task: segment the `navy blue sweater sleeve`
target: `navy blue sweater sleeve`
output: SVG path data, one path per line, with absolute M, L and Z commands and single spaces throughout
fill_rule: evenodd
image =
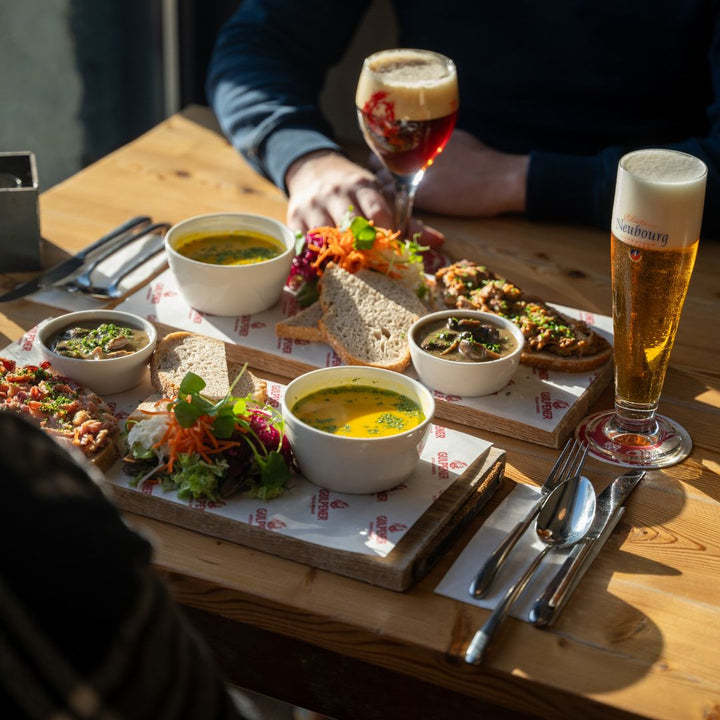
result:
M 285 189 L 285 175 L 289 166 L 300 156 L 319 149 L 341 150 L 333 139 L 333 131 L 318 107 L 318 98 L 327 70 L 341 58 L 370 2 L 363 0 L 304 0 L 300 3 L 280 0 L 246 0 L 220 31 L 211 62 L 207 83 L 207 95 L 225 134 L 254 168 L 281 188 Z

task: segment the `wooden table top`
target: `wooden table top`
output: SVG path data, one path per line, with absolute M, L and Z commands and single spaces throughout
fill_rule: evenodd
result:
M 404 593 L 393 592 L 129 513 L 128 522 L 154 537 L 157 567 L 167 576 L 175 595 L 210 641 L 229 680 L 340 718 L 479 717 L 525 716 L 583 718 L 637 717 L 697 720 L 720 717 L 720 343 L 719 241 L 702 241 L 659 410 L 685 425 L 695 441 L 692 456 L 679 466 L 649 473 L 630 499 L 623 518 L 554 627 L 545 631 L 511 619 L 482 668 L 468 667 L 462 660 L 465 646 L 489 612 L 433 593 L 436 585 L 490 510 L 484 511 L 425 579 Z M 47 266 L 81 248 L 133 215 L 146 214 L 168 223 L 206 212 L 241 210 L 285 219 L 284 195 L 252 171 L 220 135 L 208 109 L 193 107 L 40 196 L 40 211 Z M 453 258 L 475 258 L 546 300 L 610 315 L 609 239 L 604 231 L 528 223 L 521 219 L 462 220 L 435 216 L 424 218 L 447 234 L 446 250 Z M 507 451 L 506 481 L 541 482 L 555 455 L 555 450 L 484 432 L 486 438 Z M 53 311 L 26 300 L 1 305 L 0 330 L 8 344 Z M 600 488 L 618 473 L 616 468 L 591 460 L 587 473 Z M 609 388 L 593 409 L 612 406 Z M 29 275 L 2 276 L 4 288 Z

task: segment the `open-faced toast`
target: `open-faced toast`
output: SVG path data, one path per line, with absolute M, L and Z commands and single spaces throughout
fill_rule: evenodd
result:
M 120 434 L 118 420 L 111 409 L 96 393 L 67 377 L 54 372 L 49 363 L 19 366 L 12 360 L 0 357 L 0 410 L 17 412 L 34 421 L 59 442 L 78 450 L 101 470 L 107 470 L 120 455 Z

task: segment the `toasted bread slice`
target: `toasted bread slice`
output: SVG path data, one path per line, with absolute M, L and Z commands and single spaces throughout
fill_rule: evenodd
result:
M 364 270 L 351 274 L 331 263 L 325 269 L 319 282 L 320 300 L 323 313 L 319 321 L 319 325 L 325 340 L 347 364 L 372 366 L 402 372 L 411 362 L 407 337 L 408 329 L 426 310 L 417 296 L 406 286 L 385 275 L 369 270 Z
M 301 310 L 293 316 L 277 323 L 275 327 L 276 333 L 278 337 L 282 337 L 310 342 L 324 342 L 324 337 L 319 325 L 323 312 L 320 302 L 316 301 L 311 305 Z
M 88 460 L 101 471 L 105 472 L 110 469 L 115 462 L 121 455 L 121 442 L 120 433 L 117 429 L 109 433 L 107 437 L 100 446 L 91 450 L 83 447 L 79 442 L 69 435 L 50 428 L 43 428 L 60 444 L 79 452 Z
M 189 370 L 202 378 L 206 384 L 203 394 L 212 399 L 219 399 L 228 394 L 231 384 L 242 369 L 241 365 L 228 360 L 225 343 L 218 339 L 183 331 L 177 331 L 169 334 L 159 341 L 150 364 L 151 383 L 156 391 L 170 397 L 177 396 L 183 379 Z M 256 401 L 265 402 L 267 383 L 246 369 L 231 392 L 236 397 L 250 396 Z
M 58 442 L 79 452 L 101 470 L 106 471 L 120 455 L 120 433 L 118 419 L 109 405 L 92 390 L 57 372 L 51 366 L 17 365 L 15 361 L 7 358 L 0 358 L 0 381 L 4 387 L 3 396 L 0 400 L 0 410 L 19 413 L 37 424 Z M 53 402 L 41 402 L 50 398 Z

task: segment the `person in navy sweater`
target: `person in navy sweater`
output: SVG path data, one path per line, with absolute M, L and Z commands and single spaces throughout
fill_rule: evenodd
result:
M 427 172 L 416 197 L 415 209 L 470 218 L 520 212 L 530 219 L 609 228 L 618 159 L 629 150 L 651 146 L 675 148 L 700 157 L 709 167 L 703 235 L 720 236 L 720 204 L 713 202 L 720 182 L 720 8 L 709 0 L 687 0 L 683 2 L 562 0 L 552 3 L 467 2 L 463 0 L 391 0 L 399 30 L 397 46 L 431 49 L 451 57 L 458 67 L 460 110 L 456 129 L 444 153 Z M 226 135 L 252 166 L 289 195 L 288 224 L 298 230 L 339 221 L 350 206 L 385 227 L 391 226 L 392 212 L 381 186 L 389 181 L 382 171 L 357 165 L 344 155 L 319 107 L 318 98 L 327 70 L 340 60 L 371 1 L 367 0 L 244 0 L 219 33 L 208 74 L 207 96 Z M 438 235 L 426 228 L 424 238 L 432 243 Z

